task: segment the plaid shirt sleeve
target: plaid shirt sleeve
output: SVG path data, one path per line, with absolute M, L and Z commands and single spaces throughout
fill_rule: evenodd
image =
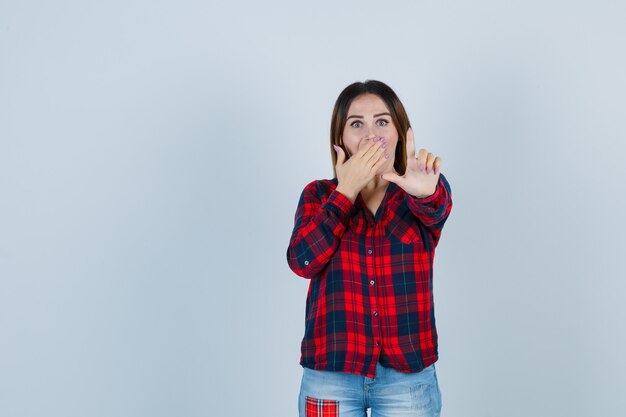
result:
M 429 231 L 433 239 L 434 245 L 436 247 L 440 237 L 444 224 L 450 213 L 452 208 L 451 190 L 448 182 L 444 175 L 440 174 L 439 180 L 435 192 L 431 195 L 423 198 L 419 198 L 406 194 L 406 199 L 410 210 L 413 214 Z
M 351 201 L 343 194 L 338 191 L 334 190 L 325 198 L 319 196 L 325 194 L 320 192 L 322 185 L 319 181 L 313 181 L 306 186 L 301 194 L 295 216 L 294 226 L 287 253 L 288 264 L 294 273 L 305 278 L 313 278 L 321 272 L 336 250 L 350 219 L 354 214 L 356 209 Z

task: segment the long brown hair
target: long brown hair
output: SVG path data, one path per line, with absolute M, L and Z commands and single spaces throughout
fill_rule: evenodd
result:
M 375 94 L 383 100 L 389 110 L 394 124 L 398 132 L 398 140 L 395 151 L 394 169 L 401 175 L 404 175 L 406 168 L 406 132 L 410 125 L 406 112 L 403 105 L 396 94 L 389 86 L 382 82 L 374 80 L 367 80 L 364 82 L 356 82 L 348 86 L 341 92 L 336 101 L 334 107 L 331 120 L 330 133 L 330 149 L 331 153 L 334 177 L 337 176 L 335 166 L 337 162 L 337 155 L 332 145 L 340 146 L 346 154 L 346 160 L 348 159 L 347 150 L 343 144 L 342 135 L 351 103 L 357 97 L 364 94 Z

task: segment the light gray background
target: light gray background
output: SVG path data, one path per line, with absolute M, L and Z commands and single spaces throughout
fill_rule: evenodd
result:
M 443 171 L 452 186 L 454 207 L 437 250 L 435 266 L 436 317 L 440 336 L 438 371 L 443 398 L 443 416 L 622 416 L 626 408 L 625 389 L 625 186 L 626 7 L 622 1 L 519 1 L 309 2 L 93 1 L 1 1 L 0 19 L 0 416 L 295 416 L 302 369 L 298 363 L 308 281 L 291 273 L 284 258 L 301 189 L 311 180 L 332 177 L 328 140 L 331 109 L 340 90 L 356 80 L 379 79 L 393 87 L 407 108 L 416 133 L 416 145 L 443 157 Z

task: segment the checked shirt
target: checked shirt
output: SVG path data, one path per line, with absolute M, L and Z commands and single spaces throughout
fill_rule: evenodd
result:
M 438 350 L 433 301 L 433 265 L 435 250 L 452 207 L 451 189 L 446 178 L 441 174 L 434 194 L 424 198 L 415 198 L 390 181 L 377 212 L 373 216 L 359 193 L 354 203 L 336 189 L 338 179 L 312 181 L 306 185 L 300 197 L 295 216 L 294 226 L 286 254 L 289 267 L 297 275 L 310 280 L 306 302 L 304 336 L 301 343 L 301 365 L 312 369 L 338 371 L 375 378 L 376 362 L 401 372 L 418 372 L 438 360 Z

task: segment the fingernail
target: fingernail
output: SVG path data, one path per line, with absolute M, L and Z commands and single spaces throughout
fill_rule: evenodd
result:
M 377 142 L 379 139 L 378 137 L 374 137 L 373 142 Z
M 384 142 L 381 146 L 383 147 L 381 148 L 384 148 L 388 145 L 385 143 Z
M 388 159 L 389 158 L 389 154 L 386 153 L 385 155 L 385 159 Z
M 424 166 L 421 162 L 420 165 L 420 171 L 424 171 Z
M 381 142 L 382 141 L 385 141 L 386 140 L 385 137 L 380 137 Z
M 333 144 L 333 146 L 336 152 L 340 151 L 339 150 L 339 147 L 338 146 Z

